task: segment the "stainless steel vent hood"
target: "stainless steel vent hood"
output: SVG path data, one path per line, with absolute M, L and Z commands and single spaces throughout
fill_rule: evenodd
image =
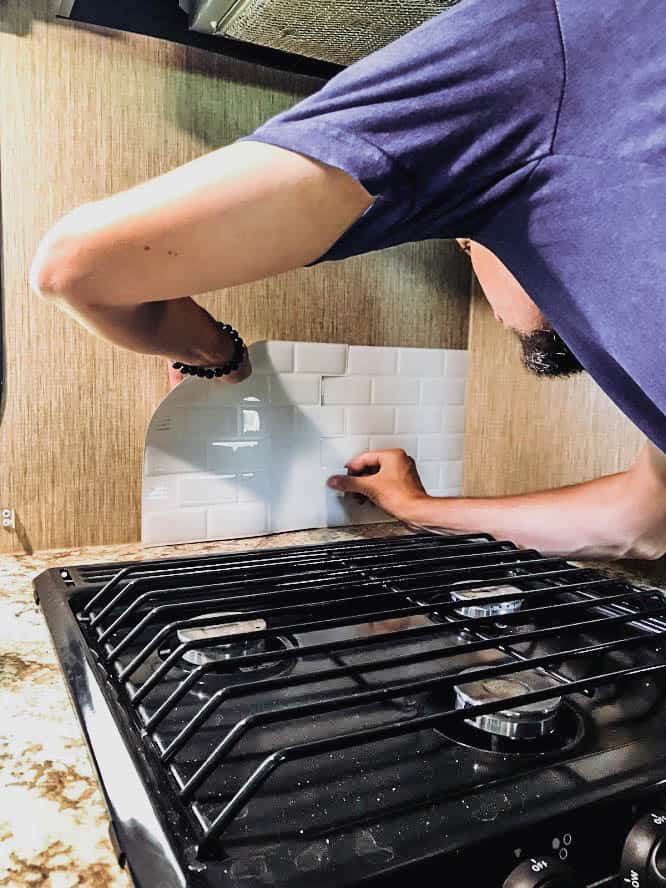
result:
M 385 45 L 453 4 L 457 0 L 420 0 L 413 2 L 402 0 L 179 0 L 181 8 L 188 14 L 191 29 L 199 33 L 232 39 L 339 65 L 347 65 Z

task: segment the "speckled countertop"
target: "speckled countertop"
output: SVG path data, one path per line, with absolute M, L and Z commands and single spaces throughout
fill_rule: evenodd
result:
M 32 555 L 0 557 L 0 888 L 39 886 L 46 888 L 129 888 L 129 880 L 117 864 L 108 839 L 106 810 L 96 782 L 78 723 L 69 701 L 44 619 L 33 602 L 32 577 L 49 567 L 97 562 L 148 559 L 222 551 L 236 551 L 405 533 L 404 527 L 395 524 L 281 534 L 255 539 L 143 549 L 139 544 L 51 551 Z M 635 580 L 663 581 L 663 566 L 658 574 L 634 563 L 625 573 Z
M 30 555 L 0 556 L 0 888 L 75 888 L 128 888 L 130 881 L 118 866 L 108 838 L 108 820 L 103 799 L 96 782 L 79 725 L 69 700 L 42 613 L 33 603 L 32 578 L 45 569 L 61 565 L 171 557 L 226 551 L 237 551 L 406 533 L 399 524 L 280 534 L 254 539 L 143 549 L 139 544 L 49 551 Z

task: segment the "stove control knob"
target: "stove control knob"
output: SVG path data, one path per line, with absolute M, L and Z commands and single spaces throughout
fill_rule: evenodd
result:
M 652 886 L 666 886 L 666 810 L 657 809 L 644 816 L 634 825 L 626 839 L 621 860 L 621 881 L 631 888 L 652 888 Z
M 558 858 L 548 856 L 529 858 L 516 867 L 503 884 L 503 888 L 580 888 L 581 884 L 570 867 L 563 863 Z

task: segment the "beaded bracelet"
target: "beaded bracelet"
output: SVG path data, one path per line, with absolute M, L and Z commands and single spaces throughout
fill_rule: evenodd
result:
M 228 334 L 231 338 L 234 344 L 234 351 L 231 359 L 221 366 L 213 367 L 204 367 L 186 364 L 182 362 L 175 362 L 171 365 L 175 370 L 179 370 L 182 374 L 197 376 L 210 379 L 227 375 L 238 370 L 243 361 L 245 350 L 245 346 L 243 341 L 238 332 L 229 324 L 220 322 L 216 322 L 220 332 Z

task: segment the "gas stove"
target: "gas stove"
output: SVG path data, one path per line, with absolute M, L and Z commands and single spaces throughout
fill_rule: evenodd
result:
M 635 587 L 617 578 L 481 534 L 444 537 L 422 534 L 198 557 L 50 569 L 34 582 L 109 807 L 113 844 L 138 888 L 219 888 L 401 886 L 412 877 L 427 885 L 467 884 L 487 888 L 563 888 L 621 883 L 637 888 L 666 884 L 666 650 L 666 599 L 659 589 Z

